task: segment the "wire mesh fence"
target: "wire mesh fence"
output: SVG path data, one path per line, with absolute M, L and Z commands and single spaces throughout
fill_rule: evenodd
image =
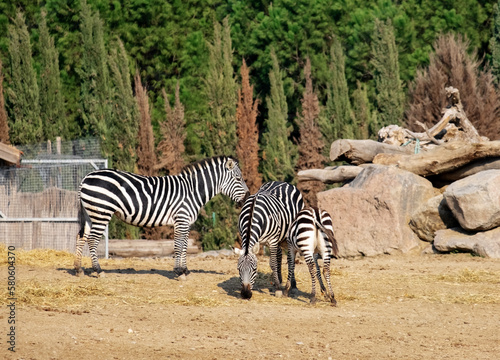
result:
M 52 153 L 51 144 L 38 144 L 33 146 L 21 147 L 23 157 L 20 168 L 0 168 L 0 242 L 28 250 L 39 248 L 45 248 L 75 252 L 76 236 L 79 230 L 77 219 L 79 205 L 78 200 L 78 191 L 79 185 L 84 176 L 94 170 L 107 167 L 107 160 L 100 158 L 98 141 L 94 139 L 58 142 L 56 153 Z M 99 246 L 98 253 L 107 257 L 107 237 Z M 88 256 L 88 249 L 84 250 Z

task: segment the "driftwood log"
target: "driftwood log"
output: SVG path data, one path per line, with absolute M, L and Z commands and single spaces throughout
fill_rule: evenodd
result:
M 477 160 L 470 163 L 456 170 L 444 173 L 439 174 L 438 178 L 441 182 L 450 183 L 464 178 L 468 176 L 473 175 L 482 171 L 489 170 L 500 170 L 500 158 L 492 157 L 494 158 L 486 158 Z
M 126 257 L 142 257 L 155 256 L 159 257 L 173 255 L 174 251 L 174 240 L 141 240 L 143 239 L 130 240 L 110 239 L 108 246 L 109 254 L 113 256 Z M 193 239 L 188 239 L 187 254 L 195 254 L 200 251 Z
M 333 161 L 346 161 L 349 163 L 356 165 L 372 162 L 374 157 L 378 154 L 382 153 L 401 154 L 410 154 L 414 152 L 414 147 L 407 147 L 392 145 L 371 140 L 361 140 L 341 139 L 333 142 L 330 151 L 330 159 Z
M 327 184 L 342 183 L 353 179 L 363 170 L 363 166 L 337 166 L 332 168 L 322 169 L 315 169 L 303 170 L 298 172 L 298 181 L 306 181 L 317 180 Z
M 388 165 L 395 165 L 399 168 L 412 172 L 418 175 L 425 176 L 434 175 L 455 170 L 478 159 L 494 157 L 500 157 L 500 141 L 491 141 L 487 142 L 476 143 L 454 142 L 448 143 L 422 153 L 411 155 L 385 154 L 378 154 L 373 161 L 374 164 Z

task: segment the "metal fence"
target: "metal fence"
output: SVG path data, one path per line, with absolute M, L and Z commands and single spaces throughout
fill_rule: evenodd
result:
M 79 185 L 84 176 L 94 170 L 107 167 L 107 160 L 98 157 L 86 158 L 80 157 L 87 155 L 97 155 L 96 142 L 92 140 L 58 143 L 57 154 L 51 154 L 50 143 L 44 146 L 38 145 L 20 149 L 24 152 L 20 168 L 6 168 L 0 169 L 0 242 L 28 250 L 39 248 L 45 248 L 75 252 L 76 236 L 79 230 L 79 225 L 77 221 L 78 207 L 78 191 Z M 106 230 L 105 241 L 101 241 L 98 250 L 98 255 L 108 257 L 108 239 Z M 23 157 L 27 150 L 27 160 Z M 63 153 L 62 148 L 70 149 Z M 84 254 L 88 255 L 87 247 Z

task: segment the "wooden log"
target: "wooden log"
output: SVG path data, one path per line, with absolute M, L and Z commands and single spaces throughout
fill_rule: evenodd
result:
M 0 158 L 10 164 L 12 164 L 19 165 L 22 152 L 14 147 L 4 144 L 0 142 Z
M 329 169 L 313 169 L 303 170 L 298 172 L 298 181 L 307 181 L 318 180 L 324 183 L 329 184 L 340 183 L 352 180 L 364 169 L 360 166 L 337 166 Z
M 110 239 L 108 247 L 110 255 L 124 257 L 140 257 L 159 256 L 157 257 L 172 255 L 174 254 L 174 240 L 144 240 L 140 239 L 132 240 L 128 240 Z M 187 254 L 195 254 L 201 251 L 196 245 L 194 239 L 188 239 L 188 243 Z
M 397 146 L 383 143 L 371 140 L 363 140 L 341 139 L 333 142 L 330 151 L 330 159 L 333 161 L 346 161 L 349 163 L 357 165 L 372 162 L 374 157 L 378 154 L 382 153 L 399 154 L 409 154 L 413 152 L 415 148 L 411 147 Z
M 487 158 L 474 161 L 468 164 L 453 171 L 444 173 L 438 175 L 438 179 L 443 182 L 448 182 L 450 183 L 464 178 L 482 171 L 495 169 L 496 170 L 500 170 L 500 158 Z
M 457 141 L 445 144 L 434 148 L 422 153 L 412 155 L 390 154 L 379 154 L 373 159 L 373 163 L 384 165 L 395 165 L 400 168 L 414 173 L 423 176 L 435 175 L 455 170 L 478 159 L 493 157 L 500 157 L 500 141 L 493 141 L 476 143 L 460 142 Z

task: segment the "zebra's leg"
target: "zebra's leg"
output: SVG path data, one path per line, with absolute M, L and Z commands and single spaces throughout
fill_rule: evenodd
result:
M 176 223 L 174 230 L 174 246 L 175 264 L 174 271 L 180 280 L 185 280 L 189 272 L 187 268 L 186 256 L 187 252 L 188 239 L 189 233 L 189 225 L 186 223 Z
M 76 239 L 76 251 L 75 255 L 74 264 L 75 273 L 78 277 L 83 275 L 83 271 L 81 267 L 82 255 L 83 250 L 86 240 L 86 234 L 82 234 L 78 233 Z
M 99 222 L 92 223 L 90 230 L 90 233 L 87 240 L 89 247 L 90 256 L 91 258 L 93 271 L 95 271 L 99 277 L 104 277 L 104 273 L 103 273 L 98 261 L 97 252 L 97 248 L 100 240 L 110 220 L 112 215 L 105 216 L 103 215 Z
M 275 296 L 280 296 L 282 295 L 281 288 L 281 284 L 279 281 L 278 271 L 277 260 L 277 256 L 279 245 L 278 246 L 274 246 L 270 245 L 269 247 L 270 251 L 270 266 L 272 270 L 273 282 L 275 290 Z
M 314 261 L 316 268 L 316 275 L 318 279 L 320 285 L 321 291 L 324 294 L 326 294 L 326 289 L 324 284 L 322 280 L 320 266 L 319 268 L 318 260 L 320 257 L 321 256 L 317 253 L 315 253 L 314 256 Z
M 331 302 L 333 306 L 337 306 L 337 302 L 335 299 L 333 290 L 331 285 L 330 276 L 330 260 L 331 260 L 329 256 L 325 256 L 323 270 L 323 274 L 328 287 L 328 291 L 326 295 L 325 294 L 326 300 Z
M 281 246 L 278 245 L 277 250 L 277 255 L 276 259 L 277 267 L 277 271 L 278 279 L 280 287 L 281 287 L 282 281 L 282 250 Z
M 287 254 L 288 270 L 288 276 L 286 286 L 284 292 L 284 296 L 288 296 L 290 292 L 291 289 L 292 293 L 295 288 L 296 290 L 296 284 L 294 275 L 295 259 L 295 253 L 294 249 L 290 246 L 289 245 Z
M 305 260 L 307 264 L 310 274 L 312 282 L 312 288 L 311 292 L 310 301 L 311 304 L 315 304 L 317 300 L 316 297 L 316 276 L 315 265 L 315 261 L 313 257 L 307 254 L 304 254 Z

